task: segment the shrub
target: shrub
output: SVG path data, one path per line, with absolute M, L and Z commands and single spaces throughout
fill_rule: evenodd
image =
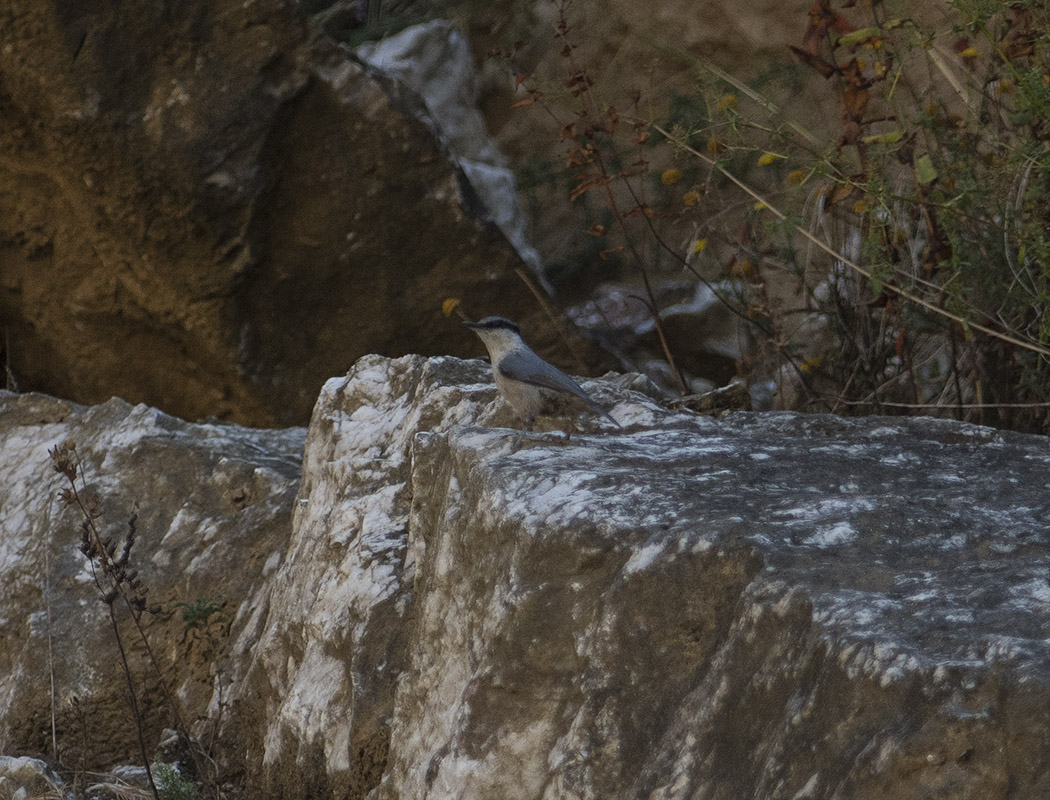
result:
M 602 256 L 623 258 L 648 287 L 652 272 L 685 269 L 717 290 L 721 299 L 748 321 L 760 342 L 757 364 L 740 364 L 742 375 L 778 375 L 782 405 L 847 413 L 934 413 L 1028 431 L 1050 430 L 1050 314 L 1048 222 L 1050 181 L 1050 11 L 1033 0 L 951 0 L 922 20 L 913 4 L 816 1 L 794 55 L 797 67 L 784 66 L 780 74 L 796 81 L 799 69 L 822 81 L 827 93 L 802 121 L 764 96 L 760 80 L 749 84 L 693 58 L 698 78 L 694 93 L 672 97 L 659 121 L 645 116 L 637 97 L 619 109 L 592 96 L 590 74 L 577 62 L 563 5 L 559 28 L 567 78 L 557 94 L 522 80 L 527 92 L 520 105 L 541 104 L 559 120 L 575 182 L 569 199 L 592 198 L 613 212 L 590 232 L 603 238 Z M 648 291 L 651 312 L 658 320 L 660 310 Z

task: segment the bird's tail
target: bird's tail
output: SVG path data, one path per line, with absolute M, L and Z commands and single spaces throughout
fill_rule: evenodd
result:
M 619 422 L 612 417 L 610 413 L 593 401 L 588 398 L 588 402 L 592 410 L 604 417 L 618 427 L 622 427 Z

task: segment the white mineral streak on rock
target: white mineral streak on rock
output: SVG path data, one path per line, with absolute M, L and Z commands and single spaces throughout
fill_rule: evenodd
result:
M 610 433 L 522 433 L 498 399 L 484 362 L 368 356 L 347 377 L 326 382 L 307 435 L 298 497 L 288 463 L 297 435 L 185 423 L 116 402 L 88 410 L 45 398 L 0 396 L 0 445 L 20 456 L 0 460 L 11 493 L 0 507 L 0 576 L 11 589 L 0 615 L 20 643 L 0 681 L 7 707 L 47 716 L 49 700 L 27 676 L 42 674 L 48 622 L 40 604 L 41 547 L 64 530 L 55 576 L 62 579 L 59 640 L 80 641 L 70 630 L 105 630 L 73 547 L 75 519 L 60 516 L 26 458 L 46 459 L 46 446 L 89 430 L 85 461 L 110 465 L 88 477 L 109 493 L 149 496 L 140 514 L 152 582 L 170 597 L 228 594 L 231 632 L 218 673 L 193 676 L 193 663 L 179 663 L 179 694 L 193 711 L 220 720 L 221 757 L 251 771 L 259 796 L 450 800 L 793 797 L 899 796 L 998 797 L 1013 785 L 1026 796 L 1050 796 L 1041 721 L 1050 700 L 1050 541 L 1046 526 L 1045 440 L 933 420 L 845 420 L 822 415 L 737 414 L 718 421 L 666 411 L 641 395 L 596 383 L 619 419 L 648 421 Z M 107 672 L 95 653 L 81 645 L 57 673 L 62 692 L 88 692 Z M 10 710 L 0 732 L 19 729 Z

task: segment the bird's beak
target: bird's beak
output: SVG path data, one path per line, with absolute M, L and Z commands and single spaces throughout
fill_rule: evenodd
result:
M 468 327 L 472 329 L 477 329 L 481 326 L 477 323 L 468 321 L 464 321 L 463 324 Z

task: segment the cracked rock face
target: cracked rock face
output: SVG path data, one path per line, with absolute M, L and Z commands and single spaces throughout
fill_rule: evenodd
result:
M 236 650 L 236 641 L 256 641 L 272 578 L 287 549 L 291 505 L 297 489 L 304 429 L 254 430 L 232 425 L 189 424 L 151 408 L 114 401 L 88 408 L 43 395 L 0 393 L 0 483 L 4 488 L 0 509 L 0 631 L 0 745 L 21 754 L 48 755 L 70 770 L 106 768 L 138 752 L 112 630 L 88 563 L 79 550 L 82 517 L 56 497 L 69 484 L 51 469 L 48 449 L 72 441 L 82 470 L 77 482 L 82 496 L 100 498 L 99 529 L 121 547 L 134 511 L 137 536 L 129 561 L 148 590 L 147 601 L 162 612 L 143 616 L 146 632 L 187 722 L 197 735 L 205 735 L 220 715 L 246 653 Z M 140 642 L 118 603 L 118 613 L 142 705 L 146 737 L 153 747 L 173 720 Z M 187 626 L 183 610 L 203 599 L 216 607 L 198 626 Z
M 0 9 L 0 152 L 0 314 L 5 319 L 4 362 L 20 388 L 98 403 L 116 394 L 191 419 L 213 416 L 256 426 L 304 424 L 322 383 L 366 353 L 459 353 L 473 341 L 469 332 L 440 318 L 441 299 L 460 296 L 504 313 L 536 306 L 514 270 L 523 264 L 498 229 L 486 223 L 468 184 L 390 81 L 380 82 L 310 21 L 307 4 L 282 0 L 212 0 L 192 7 L 160 3 L 122 5 L 13 0 Z
M 311 426 L 287 579 L 257 652 L 271 726 L 266 738 L 270 794 L 296 791 L 319 760 L 328 765 L 325 791 L 359 796 L 381 776 L 378 798 L 632 797 L 994 797 L 1008 785 L 1040 788 L 1047 672 L 1044 615 L 1050 587 L 1040 576 L 1046 557 L 1037 476 L 1050 455 L 1045 440 L 930 420 L 846 420 L 816 416 L 740 414 L 721 421 L 673 414 L 620 391 L 613 413 L 627 428 L 623 433 L 522 435 L 493 389 L 485 365 L 448 359 L 368 359 L 323 391 Z M 611 403 L 614 389 L 590 382 L 585 388 Z M 295 658 L 284 660 L 287 641 L 296 641 Z
M 480 423 L 517 426 L 516 415 L 497 400 L 489 366 L 485 362 L 411 356 L 395 360 L 371 356 L 359 360 L 347 377 L 328 381 L 318 400 L 305 446 L 303 480 L 296 506 L 289 555 L 275 579 L 262 637 L 251 645 L 253 658 L 244 681 L 234 694 L 232 720 L 254 717 L 258 723 L 238 727 L 254 732 L 245 743 L 248 762 L 263 765 L 254 777 L 257 791 L 273 797 L 361 797 L 378 786 L 391 757 L 394 696 L 415 646 L 411 639 L 418 547 L 413 521 L 419 481 L 441 465 L 416 457 L 418 436 L 426 431 L 450 429 Z M 652 422 L 663 411 L 639 396 L 633 418 Z M 611 390 L 604 389 L 597 399 L 608 402 Z
M 583 384 L 625 427 L 609 433 L 582 419 L 583 433 L 521 433 L 480 360 L 369 357 L 323 387 L 305 443 L 302 474 L 291 522 L 279 559 L 252 578 L 260 601 L 239 605 L 223 662 L 226 704 L 218 721 L 221 763 L 242 773 L 254 796 L 278 798 L 465 799 L 644 798 L 675 800 L 758 798 L 1032 798 L 1050 795 L 1050 538 L 1046 532 L 1048 440 L 930 419 L 865 419 L 741 413 L 719 420 L 668 411 L 610 381 Z M 239 557 L 190 539 L 180 557 L 227 578 Z M 33 633 L 17 657 L 40 651 L 43 639 Z M 25 672 L 2 685 L 6 696 L 25 684 Z M 287 446 L 257 441 L 258 455 Z M 27 547 L 6 528 L 7 548 Z M 17 450 L 27 439 L 24 433 L 4 441 Z M 133 436 L 115 437 L 136 453 Z
M 846 420 L 820 416 L 738 414 L 718 423 L 703 418 L 678 430 L 639 430 L 571 443 L 518 447 L 513 434 L 479 427 L 426 435 L 417 443 L 413 530 L 418 598 L 410 666 L 397 695 L 392 760 L 380 797 L 497 798 L 959 797 L 1040 796 L 1050 788 L 1046 766 L 1050 590 L 1045 469 L 1050 460 L 1048 441 L 935 420 Z

